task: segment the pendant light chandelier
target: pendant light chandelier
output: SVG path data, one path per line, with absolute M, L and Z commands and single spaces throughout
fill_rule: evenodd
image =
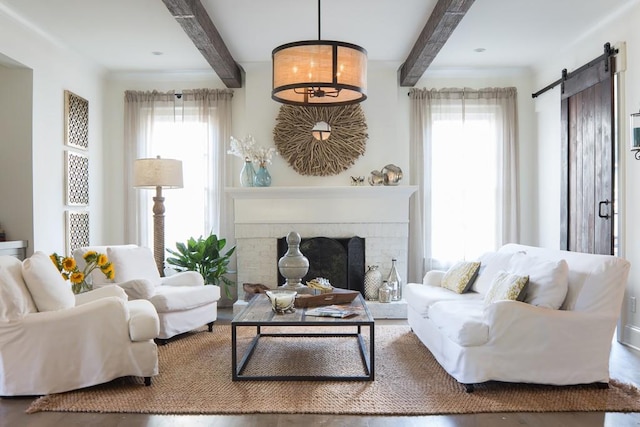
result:
M 318 40 L 299 41 L 281 45 L 272 51 L 273 74 L 272 99 L 281 103 L 306 106 L 324 106 L 356 104 L 366 99 L 367 75 L 367 53 L 365 49 L 354 44 L 337 41 L 321 40 L 321 13 L 320 0 L 318 0 Z

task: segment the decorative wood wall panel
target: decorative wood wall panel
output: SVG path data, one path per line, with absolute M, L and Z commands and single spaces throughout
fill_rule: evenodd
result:
M 67 186 L 66 190 L 67 200 L 67 205 L 72 206 L 87 206 L 89 203 L 89 159 L 86 155 L 66 150 L 65 153 L 65 170 Z
M 78 248 L 90 245 L 89 232 L 89 211 L 66 211 L 65 216 L 66 228 L 65 226 L 66 234 L 67 254 L 71 255 L 73 251 Z
M 64 139 L 66 145 L 84 150 L 88 149 L 88 131 L 89 105 L 87 100 L 69 91 L 65 90 L 64 95 L 65 125 L 65 134 Z

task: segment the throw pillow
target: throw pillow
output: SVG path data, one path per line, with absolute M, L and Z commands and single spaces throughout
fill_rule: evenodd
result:
M 527 294 L 524 301 L 532 305 L 555 309 L 559 309 L 564 301 L 568 290 L 568 282 L 569 268 L 566 260 L 552 261 L 522 253 L 517 253 L 511 258 L 508 271 L 516 274 L 529 276 L 529 282 L 527 288 Z
M 481 263 L 477 262 L 460 261 L 450 268 L 444 275 L 441 282 L 441 286 L 460 294 L 467 292 L 471 287 L 478 273 Z
M 484 304 L 488 305 L 496 301 L 502 300 L 523 301 L 526 293 L 526 288 L 529 280 L 529 276 L 521 276 L 504 271 L 500 271 L 494 279 L 489 290 L 485 296 Z
M 23 277 L 29 291 L 39 312 L 48 311 L 52 311 L 74 307 L 75 305 L 75 297 L 71 289 L 70 284 L 65 281 L 48 255 L 43 252 L 35 252 L 32 256 L 23 261 L 22 266 Z
M 0 265 L 0 320 L 7 321 L 17 320 L 29 312 L 27 303 L 20 289 L 20 285 L 15 280 L 8 272 L 8 271 Z
M 479 257 L 478 260 L 481 264 L 481 267 L 478 272 L 478 276 L 472 286 L 473 291 L 486 295 L 490 288 L 494 278 L 499 271 L 503 270 L 508 271 L 509 262 L 514 254 L 513 252 L 488 252 Z
M 117 246 L 119 247 L 107 247 L 107 255 L 110 261 L 114 264 L 115 270 L 115 282 L 117 283 L 137 279 L 146 279 L 154 286 L 159 285 L 161 280 L 152 251 L 148 248 L 144 247 Z

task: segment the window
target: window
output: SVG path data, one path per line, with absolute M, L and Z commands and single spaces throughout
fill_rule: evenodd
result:
M 226 204 L 224 192 L 225 183 L 230 181 L 225 162 L 226 147 L 230 137 L 232 91 L 227 89 L 197 89 L 183 91 L 181 96 L 176 96 L 173 91 L 162 93 L 155 91 L 125 91 L 125 144 L 127 163 L 125 170 L 125 187 L 127 192 L 125 238 L 127 242 L 153 247 L 153 203 L 154 191 L 134 189 L 132 183 L 134 159 L 159 156 L 181 160 L 183 164 L 183 188 L 163 190 L 165 210 L 164 242 L 166 248 L 174 248 L 177 242 L 184 242 L 189 238 L 212 233 L 232 239 L 232 224 L 228 217 L 229 208 Z
M 411 102 L 410 126 L 411 130 L 411 183 L 419 187 L 411 203 L 409 251 L 409 279 L 415 281 L 421 280 L 425 271 L 445 268 L 459 260 L 476 258 L 484 252 L 495 250 L 506 242 L 519 242 L 517 158 L 517 90 L 512 88 L 461 89 L 411 89 L 409 94 Z
M 490 121 L 470 118 L 467 114 L 466 120 L 434 120 L 432 131 L 431 194 L 431 245 L 433 258 L 448 263 L 464 259 L 473 259 L 485 252 L 494 249 L 497 245 L 496 238 L 497 154 L 495 130 Z
M 165 248 L 175 249 L 176 242 L 184 242 L 190 237 L 197 237 L 201 235 L 207 235 L 210 230 L 205 229 L 206 203 L 206 196 L 208 192 L 207 165 L 207 146 L 206 123 L 198 122 L 177 122 L 161 120 L 153 122 L 153 133 L 150 143 L 150 150 L 154 155 L 181 160 L 183 164 L 183 188 L 163 190 L 165 210 Z M 148 242 L 142 242 L 144 246 L 153 247 L 153 221 L 148 221 L 147 230 Z M 147 190 L 147 195 L 150 201 L 155 193 Z

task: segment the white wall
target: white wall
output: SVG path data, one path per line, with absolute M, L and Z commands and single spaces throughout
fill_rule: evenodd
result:
M 27 177 L 19 184 L 23 190 L 19 195 L 0 188 L 0 200 L 4 203 L 21 205 L 32 212 L 25 215 L 20 226 L 15 227 L 19 230 L 33 229 L 32 236 L 26 236 L 30 241 L 29 253 L 35 250 L 64 252 L 65 243 L 64 213 L 65 209 L 63 122 L 64 99 L 63 95 L 65 88 L 89 100 L 90 211 L 91 239 L 95 241 L 102 240 L 102 224 L 104 220 L 102 165 L 101 159 L 103 118 L 102 101 L 102 71 L 64 48 L 25 27 L 0 10 L 0 54 L 21 64 L 32 72 L 32 89 L 13 95 L 29 97 L 32 101 L 31 118 L 28 112 L 18 118 L 20 127 L 29 126 L 31 130 L 31 139 L 24 130 L 20 138 L 23 144 L 30 144 L 30 148 L 21 147 L 24 151 L 16 160 L 14 167 L 21 167 L 32 172 L 30 183 Z M 14 234 L 12 229 L 7 231 L 13 239 L 22 240 L 23 236 Z M 2 181 L 13 179 L 3 171 Z M 31 159 L 27 160 L 25 153 L 31 149 Z M 23 198 L 31 199 L 25 202 Z
M 634 219 L 640 215 L 640 196 L 634 184 L 640 181 L 640 162 L 636 161 L 629 149 L 628 129 L 629 125 L 629 115 L 640 110 L 640 86 L 636 83 L 640 73 L 640 35 L 637 30 L 637 24 L 640 20 L 640 2 L 634 1 L 628 3 L 627 7 L 617 15 L 610 17 L 600 26 L 592 29 L 591 33 L 572 43 L 557 46 L 550 54 L 548 60 L 537 68 L 535 74 L 536 90 L 545 86 L 560 77 L 562 69 L 573 70 L 602 54 L 604 44 L 609 41 L 613 46 L 626 41 L 626 69 L 621 76 L 621 93 L 619 111 L 620 138 L 618 144 L 621 151 L 620 162 L 620 202 L 618 209 L 621 222 L 621 242 L 620 255 L 631 261 L 631 270 L 618 334 L 619 339 L 640 348 L 640 314 L 630 312 L 629 298 L 640 296 L 640 247 L 636 244 L 640 239 L 640 230 L 634 226 Z M 559 247 L 560 171 L 560 98 L 559 87 L 540 96 L 536 101 L 536 107 L 538 139 L 536 144 L 538 148 L 537 157 L 540 162 L 537 177 L 539 189 L 545 189 L 538 194 L 537 211 L 540 222 L 538 229 L 538 238 L 543 246 Z
M 2 175 L 0 182 L 0 224 L 5 231 L 7 240 L 22 240 L 33 241 L 33 226 L 32 167 L 32 148 L 31 144 L 32 128 L 32 70 L 4 58 L 5 66 L 0 66 L 0 91 L 3 95 L 0 99 L 0 150 L 2 154 L 0 158 L 0 168 Z

